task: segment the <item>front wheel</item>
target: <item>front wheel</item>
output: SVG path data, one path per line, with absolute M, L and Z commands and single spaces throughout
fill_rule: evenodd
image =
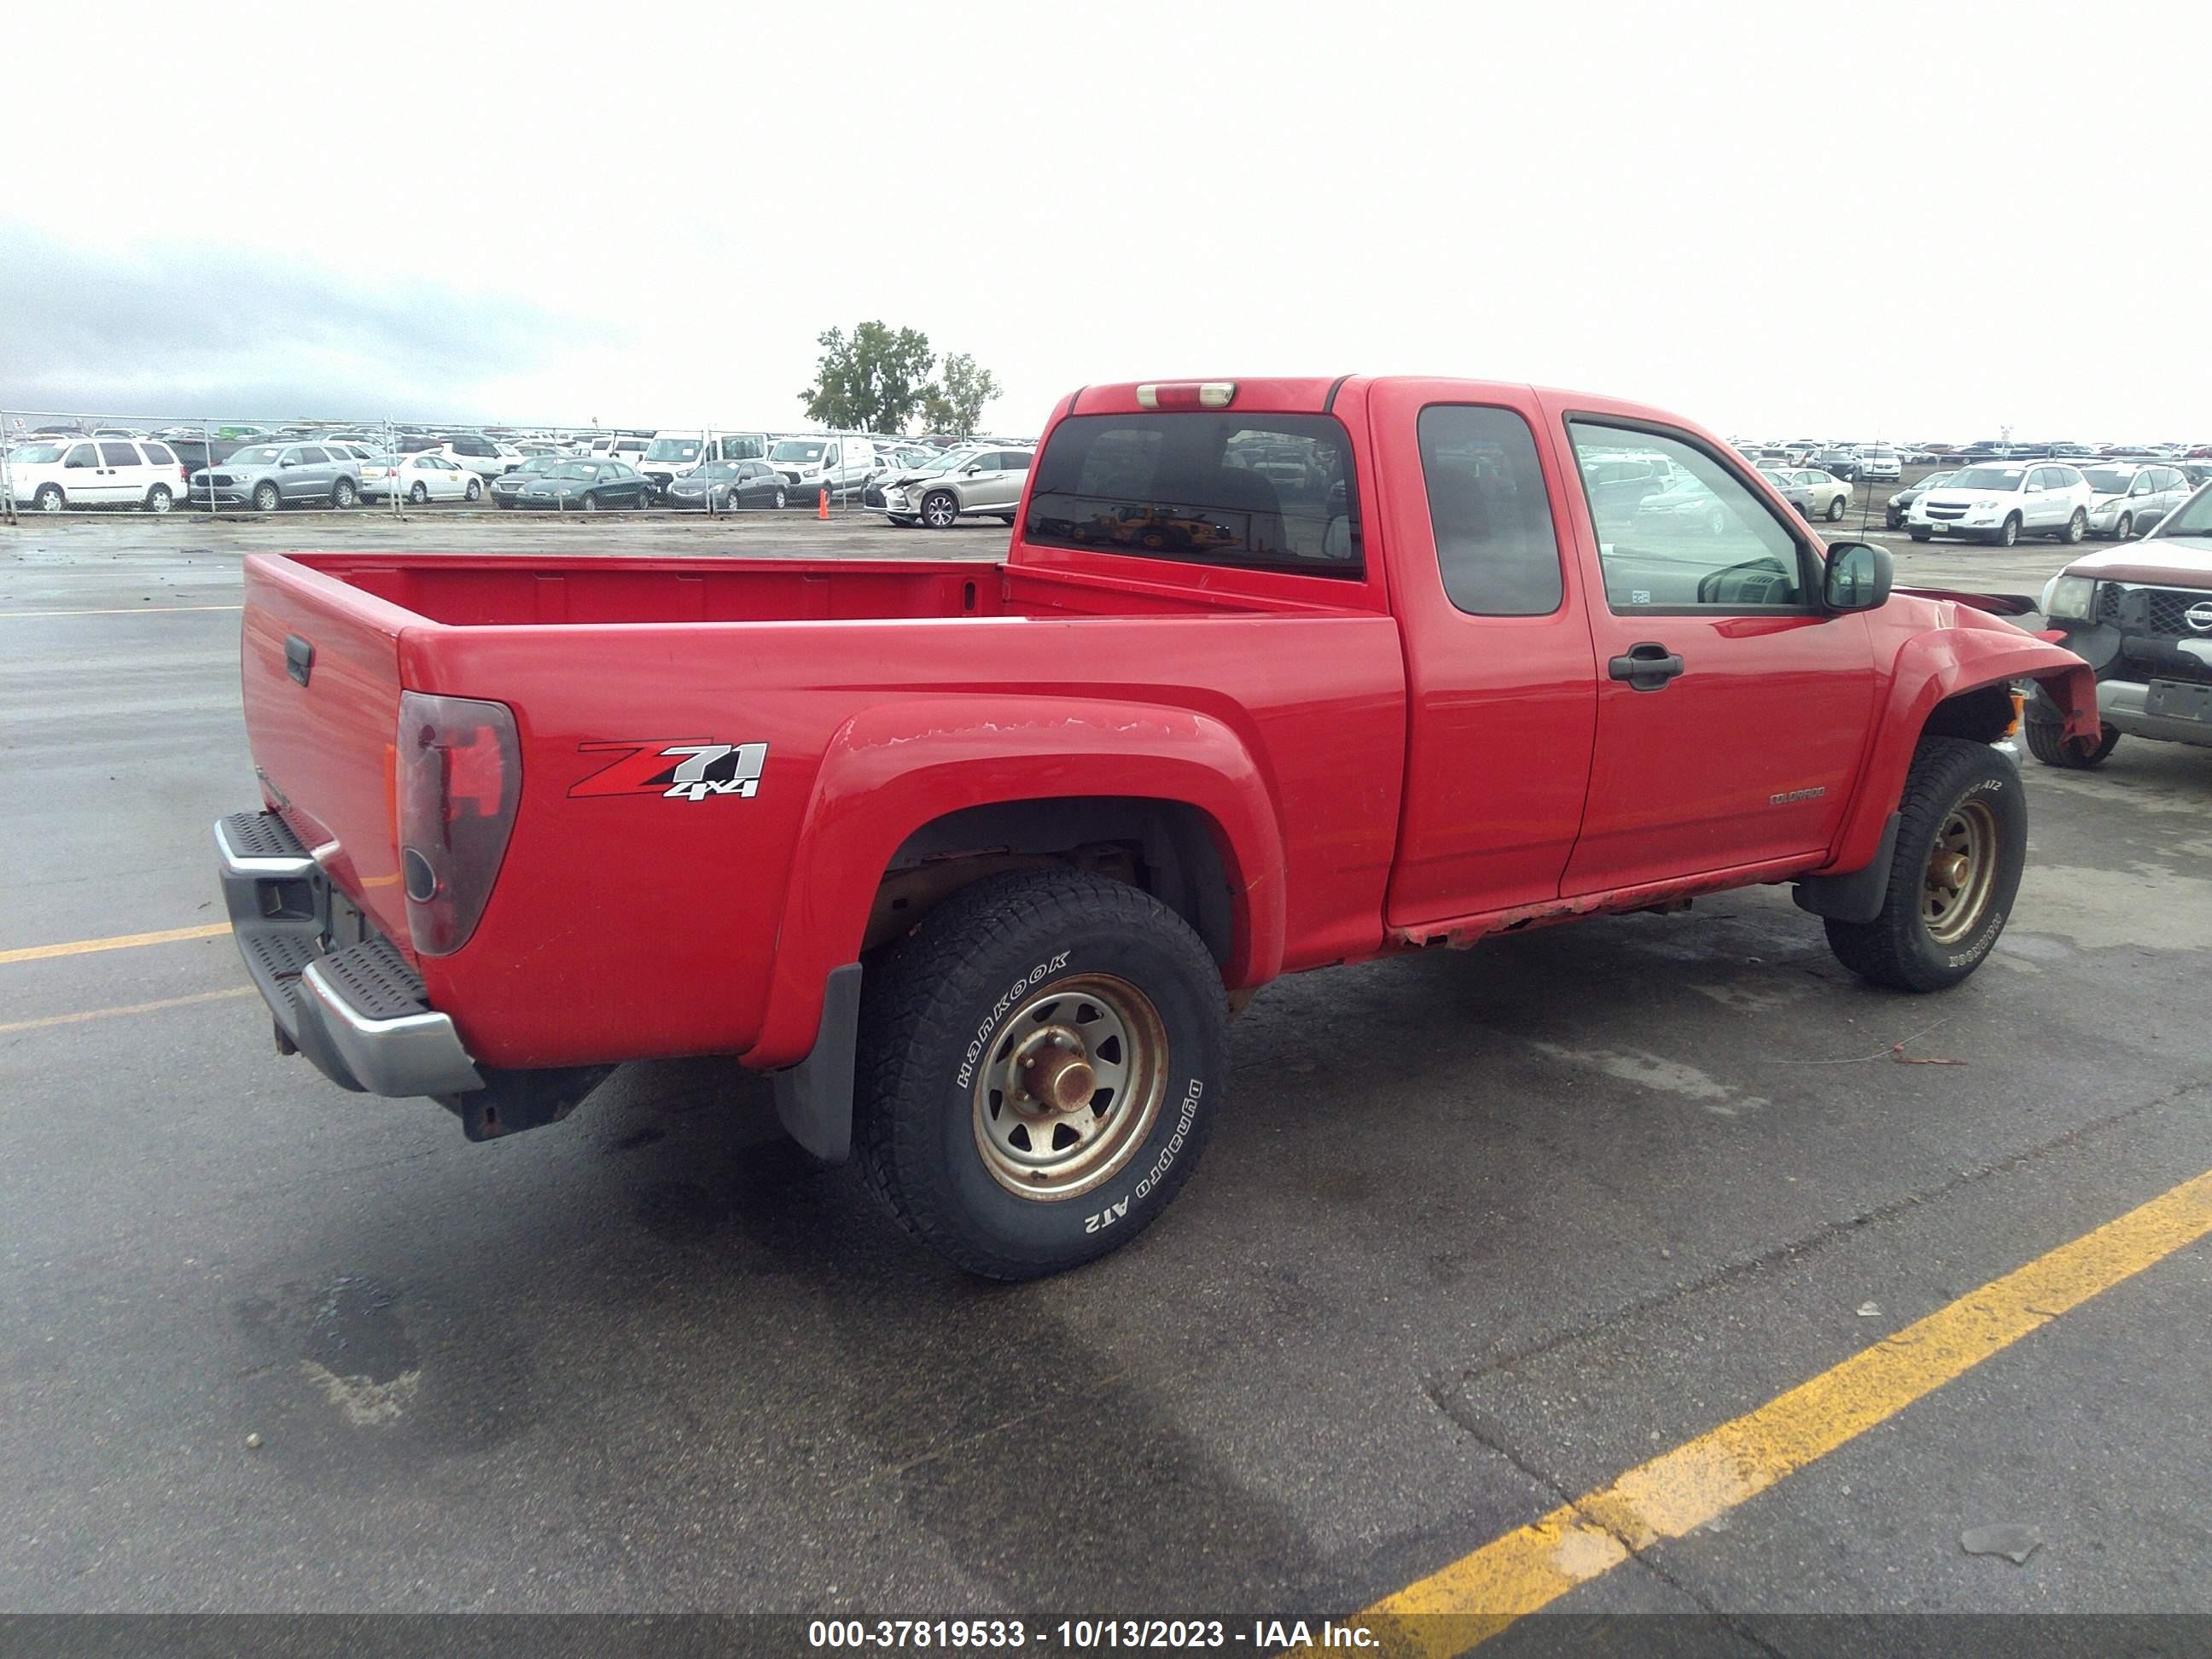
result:
M 1006 1281 L 1032 1278 L 1091 1261 L 1131 1238 L 1155 1220 L 1191 1171 L 1212 1129 L 1228 1071 L 1225 997 L 1214 959 L 1183 919 L 1133 885 L 1071 870 L 996 876 L 969 886 L 940 905 L 869 975 L 861 1006 L 854 1148 L 866 1178 L 906 1230 L 970 1273 Z
M 483 489 L 481 483 L 472 479 L 466 486 L 465 491 L 465 499 L 470 502 L 476 502 L 481 499 Z
M 58 485 L 47 484 L 40 488 L 34 496 L 34 505 L 41 513 L 58 514 L 64 510 L 67 504 L 64 491 Z
M 2009 757 L 1984 744 L 1950 737 L 1923 739 L 1908 776 L 1884 907 L 1874 921 L 1857 923 L 1826 920 L 1831 949 L 1845 967 L 1873 983 L 1917 993 L 1939 990 L 1962 981 L 1982 963 L 2003 930 L 2021 878 L 2027 844 L 2027 810 L 2021 779 Z
M 1848 499 L 1846 494 L 1838 494 L 1832 497 L 1825 514 L 1826 519 L 1831 522 L 1840 521 L 1845 513 Z
M 927 526 L 934 530 L 950 530 L 957 521 L 958 512 L 957 499 L 949 492 L 935 491 L 927 495 L 921 504 L 921 520 Z
M 271 482 L 264 482 L 256 487 L 252 495 L 252 506 L 256 511 L 265 514 L 276 513 L 280 505 L 280 495 L 276 486 Z
M 2021 532 L 2021 520 L 2016 514 L 2007 517 L 1994 538 L 1997 545 L 2008 548 L 2016 545 Z
M 2110 723 L 2102 724 L 2097 742 L 2091 744 L 2065 738 L 2060 722 L 2029 717 L 2023 721 L 2025 737 L 2030 753 L 2043 764 L 2067 769 L 2087 769 L 2100 764 L 2113 750 L 2122 733 Z
M 2115 540 L 2124 541 L 2130 539 L 2133 532 L 2134 521 L 2131 514 L 2124 513 L 2116 524 L 2114 532 Z
M 358 499 L 358 491 L 351 479 L 342 476 L 333 486 L 331 503 L 334 507 L 342 510 L 349 509 L 355 506 Z

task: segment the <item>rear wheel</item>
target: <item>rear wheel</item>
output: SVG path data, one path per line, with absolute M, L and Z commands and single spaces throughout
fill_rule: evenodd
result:
M 2067 544 L 2078 544 L 2086 538 L 2087 515 L 2083 510 L 2077 508 L 2071 515 L 2059 538 Z
M 408 492 L 408 499 L 413 505 L 421 506 L 426 504 L 428 499 L 427 485 L 419 480 L 412 485 Z
M 787 503 L 787 492 L 781 487 L 774 491 L 772 504 L 773 507 L 777 510 L 786 509 Z
M 2087 769 L 2100 764 L 2113 750 L 2122 733 L 2110 723 L 2102 724 L 2098 739 L 2094 743 L 2066 739 L 2060 722 L 2030 716 L 2023 723 L 2027 748 L 2036 759 L 2047 765 L 2067 769 Z
M 1029 1279 L 1091 1261 L 1133 1237 L 1157 1217 L 1192 1170 L 1211 1128 L 1227 1073 L 1226 1006 L 1217 964 L 1187 922 L 1138 888 L 1088 873 L 1048 870 L 991 878 L 954 895 L 870 972 L 861 1011 L 854 1148 L 866 1179 L 908 1231 L 970 1273 L 1000 1279 Z
M 358 501 L 358 491 L 351 478 L 342 477 L 333 485 L 331 503 L 334 507 L 343 510 L 351 508 Z
M 1884 908 L 1874 921 L 1860 924 L 1828 919 L 1825 926 L 1832 949 L 1843 964 L 1871 982 L 1916 993 L 1947 988 L 1972 975 L 2002 932 L 2021 878 L 2027 842 L 2027 811 L 2021 780 L 2009 758 L 1988 745 L 1961 738 L 1932 738 L 1922 741 L 1907 780 Z
M 164 485 L 156 484 L 150 488 L 143 502 L 145 511 L 157 514 L 169 513 L 173 504 L 173 493 Z
M 582 509 L 586 512 L 596 513 L 599 508 L 599 499 L 595 493 L 587 493 L 583 495 L 581 502 Z

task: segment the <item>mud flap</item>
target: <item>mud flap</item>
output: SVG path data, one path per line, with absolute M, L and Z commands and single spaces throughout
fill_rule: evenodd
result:
M 843 1163 L 851 1154 L 855 1057 L 862 966 L 854 962 L 832 969 L 825 979 L 822 1016 L 816 1043 L 804 1061 L 771 1075 L 777 1115 L 788 1133 L 807 1152 L 829 1163 Z
M 1861 870 L 1843 874 L 1808 876 L 1796 882 L 1793 896 L 1797 907 L 1816 915 L 1850 923 L 1868 923 L 1879 917 L 1885 903 L 1901 820 L 1899 811 L 1888 816 L 1875 858 Z

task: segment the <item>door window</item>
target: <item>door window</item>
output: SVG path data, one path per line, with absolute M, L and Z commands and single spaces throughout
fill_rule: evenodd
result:
M 305 465 L 325 465 L 330 459 L 325 450 L 316 446 L 301 448 L 298 453 L 298 459 Z
M 102 442 L 98 447 L 102 465 L 110 468 L 133 467 L 141 465 L 137 453 L 132 445 L 124 442 Z
M 1417 430 L 1429 510 L 1442 582 L 1451 604 L 1462 612 L 1481 616 L 1534 616 L 1555 612 L 1564 598 L 1560 556 L 1546 486 L 1531 430 L 1519 414 L 1499 407 L 1437 404 L 1422 410 Z
M 64 467 L 70 469 L 84 469 L 95 468 L 98 465 L 94 447 L 88 442 L 74 446 L 68 453 L 64 460 Z
M 1608 607 L 1618 612 L 1803 611 L 1807 605 L 1803 544 L 1723 462 L 1684 439 L 1588 420 L 1572 420 L 1568 427 L 1596 532 Z M 1589 475 L 1607 463 L 1632 457 L 1656 459 L 1668 464 L 1666 487 L 1639 495 L 1594 487 Z

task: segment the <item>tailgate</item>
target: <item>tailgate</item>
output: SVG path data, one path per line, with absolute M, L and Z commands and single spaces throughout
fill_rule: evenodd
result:
M 404 951 L 410 938 L 398 878 L 393 767 L 400 692 L 400 633 L 422 621 L 409 611 L 285 557 L 257 555 L 246 559 L 241 660 L 242 697 L 252 754 L 265 793 L 331 879 Z

